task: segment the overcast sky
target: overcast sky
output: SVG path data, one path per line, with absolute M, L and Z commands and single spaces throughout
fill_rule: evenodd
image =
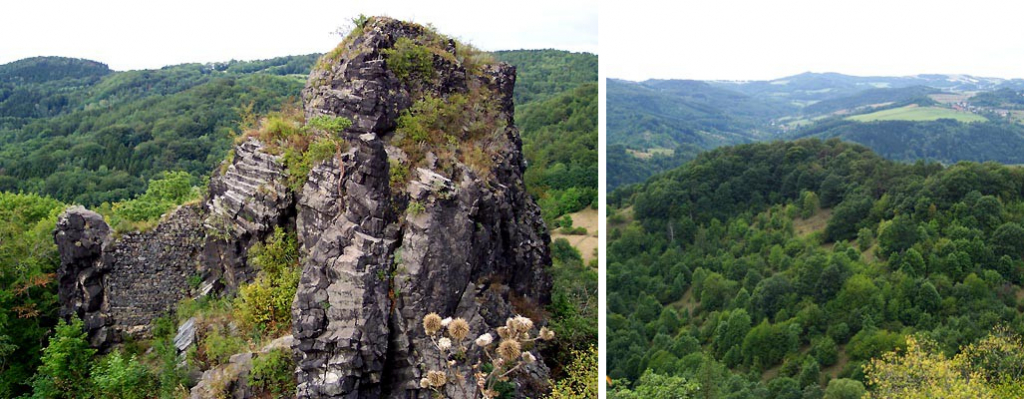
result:
M 1024 78 L 1024 42 L 1021 38 L 1024 13 L 1014 2 L 989 0 L 951 1 L 860 0 L 855 1 L 805 0 L 700 0 L 679 2 L 643 0 L 601 2 L 601 67 L 605 76 L 635 80 L 654 78 L 752 80 L 767 80 L 807 72 L 835 72 L 864 76 L 901 76 L 928 73 L 968 74 L 987 77 Z
M 35 0 L 6 2 L 2 7 L 4 17 L 0 27 L 0 64 L 34 56 L 59 56 L 85 58 L 106 63 L 114 70 L 153 68 L 182 63 L 262 59 L 280 56 L 327 52 L 342 39 L 332 32 L 358 14 L 383 15 L 435 25 L 439 31 L 489 51 L 496 50 L 551 48 L 598 53 L 597 0 L 519 0 L 508 2 L 400 0 L 359 0 L 219 1 L 211 0 L 139 1 Z

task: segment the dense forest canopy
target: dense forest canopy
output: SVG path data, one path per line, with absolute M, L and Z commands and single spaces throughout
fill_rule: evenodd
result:
M 1024 164 L 1024 125 L 997 121 L 981 123 L 964 123 L 949 119 L 941 119 L 934 121 L 904 121 L 900 120 L 860 122 L 839 119 L 817 124 L 795 133 L 794 137 L 815 137 L 826 139 L 835 137 L 865 145 L 887 159 L 906 161 L 926 160 L 952 164 L 961 161 L 993 161 L 1006 164 Z
M 837 140 L 806 139 L 725 147 L 701 154 L 683 166 L 609 194 L 608 349 L 610 377 L 619 381 L 619 398 L 654 389 L 667 377 L 694 386 L 681 397 L 740 398 L 859 397 L 865 389 L 880 395 L 907 387 L 885 379 L 914 361 L 889 352 L 910 347 L 914 356 L 939 364 L 961 352 L 967 360 L 1000 346 L 1006 359 L 1020 359 L 1024 352 L 1018 341 L 1024 327 L 1024 170 L 992 163 L 900 163 L 887 160 L 863 146 Z M 972 382 L 980 397 L 1005 397 L 1024 384 L 1020 373 L 985 378 Z M 952 369 L 983 375 L 999 374 L 1001 365 L 960 363 Z M 914 370 L 932 377 L 938 369 Z M 1006 338 L 1006 346 L 985 344 Z M 854 396 L 837 396 L 841 390 Z
M 76 72 L 78 63 L 91 64 L 88 60 L 70 64 L 61 59 L 52 62 L 47 58 L 33 63 L 31 69 L 21 67 L 19 74 L 54 78 L 43 82 L 28 81 L 13 84 L 13 94 L 0 107 L 0 190 L 32 192 L 88 206 L 130 198 L 145 191 L 146 181 L 166 171 L 182 170 L 190 173 L 197 183 L 226 155 L 235 128 L 244 112 L 265 113 L 296 97 L 304 82 L 304 75 L 282 76 L 262 71 L 294 60 L 281 59 L 274 63 L 254 61 L 249 66 L 263 68 L 244 73 L 220 71 L 209 65 L 187 64 L 152 70 L 117 72 L 82 78 Z M 297 56 L 295 60 L 305 60 L 306 74 L 312 63 L 309 56 Z M 23 91 L 34 98 L 30 103 L 19 100 Z M 56 108 L 45 104 L 61 104 Z
M 516 113 L 515 118 L 523 139 L 523 151 L 529 165 L 525 177 L 527 187 L 541 205 L 545 220 L 550 223 L 559 216 L 597 205 L 598 151 L 597 71 L 598 59 L 596 55 L 555 50 L 518 50 L 494 52 L 494 57 L 516 67 L 517 77 L 515 92 Z

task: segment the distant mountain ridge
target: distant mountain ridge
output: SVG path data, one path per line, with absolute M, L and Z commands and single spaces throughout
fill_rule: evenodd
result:
M 915 86 L 925 86 L 952 92 L 979 91 L 995 90 L 1001 88 L 1024 89 L 1024 79 L 1010 79 L 983 77 L 961 74 L 926 74 L 898 77 L 864 77 L 833 73 L 819 73 L 808 72 L 800 74 L 766 81 L 708 81 L 709 84 L 757 97 L 785 98 L 794 101 L 818 101 L 843 97 L 863 90 L 875 88 L 901 88 Z
M 958 74 L 926 74 L 897 77 L 864 77 L 833 73 L 813 73 L 809 72 L 771 80 L 755 81 L 650 80 L 639 82 L 609 79 L 607 86 L 607 121 L 609 146 L 619 145 L 609 159 L 609 187 L 641 181 L 651 174 L 689 159 L 696 149 L 708 150 L 721 146 L 769 140 L 805 137 L 835 137 L 863 144 L 891 159 L 910 161 L 920 159 L 953 163 L 964 160 L 1024 163 L 1024 154 L 1016 150 L 1024 147 L 1024 114 L 1024 79 L 1007 79 Z M 964 141 L 973 142 L 968 146 L 957 144 Z

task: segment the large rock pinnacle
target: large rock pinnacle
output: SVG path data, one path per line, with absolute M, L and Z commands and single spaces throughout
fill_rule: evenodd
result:
M 529 310 L 512 307 L 513 297 L 529 308 L 546 304 L 550 290 L 548 237 L 538 209 L 526 192 L 522 178 L 524 165 L 518 131 L 512 124 L 512 89 L 515 81 L 514 68 L 504 64 L 486 65 L 468 73 L 453 43 L 421 26 L 375 17 L 312 71 L 303 95 L 307 119 L 320 115 L 342 116 L 354 122 L 342 135 L 349 150 L 313 169 L 298 201 L 297 234 L 307 254 L 293 311 L 293 331 L 300 354 L 298 398 L 325 398 L 428 397 L 429 391 L 419 389 L 418 380 L 427 371 L 424 364 L 436 364 L 437 353 L 419 323 L 430 312 L 468 319 L 474 335 L 492 331 L 513 314 Z M 480 102 L 478 107 L 489 107 L 495 123 L 483 136 L 468 138 L 486 149 L 484 168 L 441 148 L 411 147 L 426 152 L 418 163 L 407 151 L 397 120 L 422 98 L 472 97 L 480 92 L 498 101 Z M 389 64 L 388 52 L 402 39 L 434 44 L 430 71 L 411 77 L 399 77 Z M 518 387 L 522 393 L 536 393 L 541 382 L 521 380 Z M 396 179 L 392 168 L 405 168 L 406 180 Z M 480 354 L 469 353 L 464 376 Z M 445 126 L 445 131 L 465 131 L 467 126 Z M 477 392 L 470 380 L 462 389 Z

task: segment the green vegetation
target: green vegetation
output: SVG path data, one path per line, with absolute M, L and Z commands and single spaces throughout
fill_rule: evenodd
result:
M 694 155 L 695 151 L 711 149 L 719 146 L 749 142 L 767 137 L 768 130 L 767 123 L 772 119 L 797 112 L 797 107 L 778 101 L 759 99 L 727 89 L 714 86 L 705 82 L 680 80 L 633 82 L 611 79 L 607 83 L 608 98 L 607 123 L 609 146 L 622 145 L 621 149 L 609 148 L 608 168 L 609 172 L 609 190 L 624 184 L 639 182 L 653 174 L 677 166 Z M 626 148 L 642 152 L 654 147 L 673 149 L 677 155 L 669 157 L 657 156 L 650 159 L 639 159 L 625 154 Z
M 835 137 L 865 145 L 880 155 L 888 159 L 904 161 L 929 160 L 952 164 L 961 161 L 994 161 L 1006 164 L 1024 164 L 1024 126 L 1002 122 L 964 123 L 948 119 L 932 121 L 891 121 L 859 122 L 837 119 L 830 119 L 794 133 L 794 137 L 816 137 L 824 139 Z
M 556 382 L 552 389 L 550 399 L 585 399 L 596 398 L 598 394 L 598 389 L 599 377 L 597 372 L 599 359 L 598 350 L 594 345 L 589 350 L 576 352 L 572 363 L 567 366 L 566 378 Z
M 148 185 L 146 192 L 134 199 L 117 202 L 112 204 L 104 203 L 98 208 L 98 212 L 104 215 L 108 222 L 115 231 L 122 232 L 148 229 L 156 225 L 162 215 L 177 206 L 190 201 L 197 200 L 201 197 L 201 188 L 192 186 L 192 178 L 186 171 L 166 172 L 162 177 L 151 180 Z
M 902 107 L 883 110 L 870 113 L 851 116 L 845 119 L 862 122 L 902 120 L 913 121 L 933 121 L 941 119 L 952 119 L 961 122 L 984 122 L 989 120 L 984 117 L 973 113 L 957 111 L 948 108 L 929 106 L 931 107 L 924 107 L 912 105 Z
M 682 378 L 699 386 L 702 397 L 799 397 L 811 391 L 830 397 L 852 397 L 873 377 L 864 366 L 890 352 L 911 347 L 906 336 L 912 334 L 934 342 L 931 351 L 951 356 L 983 338 L 999 324 L 1018 335 L 1024 332 L 1024 287 L 1024 172 L 992 163 L 961 163 L 948 167 L 927 163 L 903 164 L 887 161 L 862 146 L 838 141 L 801 140 L 726 147 L 703 154 L 684 166 L 609 194 L 611 213 L 630 207 L 635 220 L 627 224 L 624 217 L 609 234 L 608 348 L 610 377 L 632 390 L 649 389 L 641 377 L 649 373 Z M 869 392 L 880 386 L 866 384 Z
M 578 211 L 597 203 L 597 179 L 598 175 L 597 150 L 597 84 L 582 84 L 571 91 L 562 93 L 541 102 L 528 104 L 518 107 L 517 120 L 524 136 L 524 152 L 531 163 L 524 177 L 528 188 L 541 206 L 543 216 L 549 223 L 559 216 Z
M 154 320 L 152 324 L 154 339 L 150 342 L 153 350 L 145 359 L 151 365 L 151 369 L 158 378 L 157 383 L 158 387 L 155 391 L 161 399 L 177 398 L 187 393 L 187 387 L 191 381 L 188 373 L 195 365 L 194 355 L 196 351 L 192 350 L 188 352 L 189 356 L 185 362 L 181 362 L 174 341 L 178 322 L 172 315 Z M 203 302 L 210 302 L 204 298 Z
M 598 56 L 588 53 L 575 53 L 550 49 L 544 50 L 530 50 L 498 51 L 493 53 L 493 57 L 516 67 L 517 79 L 514 91 L 514 100 L 517 107 L 539 102 L 563 93 L 569 92 L 583 84 L 598 83 Z M 521 115 L 517 109 L 517 118 Z
M 126 399 L 144 399 L 152 397 L 153 390 L 156 386 L 154 376 L 148 368 L 140 363 L 133 354 L 127 358 L 119 352 L 115 351 L 95 364 L 91 372 L 91 379 L 96 390 L 95 397 L 114 397 Z
M 547 310 L 550 314 L 549 326 L 555 333 L 555 338 L 551 343 L 555 365 L 569 367 L 581 353 L 585 353 L 598 339 L 597 306 L 598 288 L 597 261 L 589 265 L 584 264 L 580 252 L 562 237 L 552 242 L 551 249 L 553 264 L 551 271 L 553 280 L 552 301 Z
M 298 96 L 305 77 L 283 76 L 284 72 L 307 74 L 313 62 L 308 55 L 263 61 L 204 65 L 190 64 L 167 67 L 159 70 L 111 72 L 88 61 L 42 58 L 0 66 L 0 94 L 0 103 L 12 107 L 0 109 L 0 191 L 26 191 L 88 206 L 127 199 L 145 192 L 147 181 L 166 171 L 184 171 L 193 176 L 205 176 L 226 154 L 231 144 L 232 129 L 239 124 L 241 110 L 250 106 L 253 112 L 264 113 L 280 107 L 288 96 Z M 35 102 L 50 104 L 43 112 L 18 111 L 17 107 L 34 107 Z
M 23 367 L 39 366 L 34 377 L 21 381 L 30 383 L 34 398 L 93 398 L 110 397 L 133 398 L 180 398 L 193 383 L 188 374 L 198 369 L 208 369 L 227 362 L 233 354 L 254 350 L 270 338 L 274 338 L 290 330 L 290 309 L 298 281 L 298 248 L 294 235 L 278 230 L 266 242 L 252 247 L 249 261 L 261 269 L 254 283 L 242 286 L 237 298 L 204 297 L 197 300 L 186 299 L 177 305 L 177 315 L 155 320 L 153 324 L 153 339 L 125 345 L 124 352 L 115 352 L 102 358 L 96 358 L 94 349 L 89 348 L 81 321 L 74 317 L 70 323 L 58 324 L 39 360 L 34 363 L 25 363 Z M 252 383 L 261 391 L 278 397 L 294 390 L 293 364 L 286 351 L 273 351 L 255 358 Z M 176 326 L 191 317 L 196 317 L 197 343 L 188 353 L 183 363 L 174 346 Z M 11 378 L 23 375 L 20 367 L 13 367 L 2 374 L 6 397 L 27 390 Z M 28 338 L 41 339 L 45 332 L 28 330 L 23 333 Z
M 472 167 L 479 173 L 487 175 L 493 165 L 489 158 L 482 159 L 483 163 L 472 163 L 468 155 L 474 152 L 500 125 L 498 110 L 490 98 L 490 93 L 484 93 L 485 89 L 481 88 L 466 94 L 451 94 L 444 98 L 438 98 L 428 94 L 413 103 L 412 107 L 404 111 L 398 120 L 398 127 L 392 141 L 395 145 L 403 150 L 409 158 L 410 168 L 421 166 L 428 149 L 440 154 L 442 161 L 446 160 L 450 164 L 441 166 L 442 170 L 450 171 L 451 154 L 458 148 L 462 149 L 455 157 Z
M 1003 89 L 979 93 L 969 99 L 971 103 L 978 106 L 1011 109 L 1024 109 L 1024 96 L 1021 91 L 1005 88 Z
M 849 111 L 863 107 L 878 106 L 885 104 L 903 104 L 916 103 L 923 106 L 934 104 L 934 101 L 927 100 L 929 95 L 943 93 L 939 90 L 924 86 L 912 86 L 900 88 L 884 88 L 868 89 L 850 96 L 824 100 L 807 106 L 802 109 L 803 115 L 821 115 L 844 110 Z
M 319 115 L 309 120 L 308 125 L 316 129 L 322 130 L 329 134 L 336 135 L 341 134 L 346 129 L 351 126 L 352 122 L 346 118 L 327 115 Z
M 669 154 L 654 152 L 647 158 L 641 158 L 634 155 L 634 151 L 639 151 L 622 144 L 610 144 L 606 151 L 606 157 L 609 166 L 607 172 L 607 186 L 610 191 L 628 184 L 639 183 L 660 172 L 674 168 L 696 157 L 703 150 L 697 146 L 682 144 Z
M 307 122 L 301 109 L 296 106 L 286 106 L 282 110 L 273 112 L 262 118 L 250 117 L 253 121 L 239 139 L 255 138 L 264 144 L 267 152 L 282 155 L 287 175 L 287 186 L 294 192 L 301 192 L 309 173 L 315 165 L 326 160 L 345 150 L 347 145 L 339 135 L 352 124 L 347 118 L 322 115 L 318 116 Z
M 412 78 L 417 77 L 422 80 L 427 81 L 434 79 L 436 71 L 433 68 L 433 54 L 429 47 L 416 43 L 411 39 L 404 37 L 400 37 L 395 43 L 393 48 L 383 50 L 382 53 L 387 61 L 387 67 L 403 82 L 410 83 Z
M 258 392 L 270 394 L 272 398 L 280 399 L 293 397 L 297 384 L 294 375 L 296 365 L 290 349 L 274 349 L 253 359 L 253 365 L 248 383 Z
M 698 397 L 699 385 L 688 381 L 682 377 L 668 376 L 655 373 L 651 371 L 647 371 L 641 376 L 638 384 L 635 390 L 631 390 L 628 386 L 622 385 L 618 385 L 616 389 L 610 390 L 609 397 L 615 399 L 639 399 L 643 398 L 662 399 L 686 399 Z
M 878 359 L 873 360 L 865 369 L 873 398 L 929 398 L 960 397 L 983 398 L 1018 398 L 1024 396 L 1024 347 L 1020 335 L 1011 333 L 1006 328 L 1000 327 L 974 344 L 960 348 L 960 352 L 951 357 L 938 350 L 935 342 L 926 338 L 918 339 L 907 337 L 908 347 L 906 351 L 888 353 Z
M 278 227 L 265 242 L 254 245 L 249 252 L 249 262 L 260 269 L 255 281 L 240 288 L 238 297 L 235 301 L 235 307 L 242 321 L 247 325 L 262 331 L 279 332 L 289 331 L 291 327 L 291 307 L 298 285 L 300 273 L 299 260 L 299 248 L 296 236 L 292 231 L 287 233 Z
M 581 210 L 589 206 L 596 207 L 598 167 L 597 131 L 597 55 L 550 50 L 525 50 L 495 53 L 495 57 L 517 67 L 517 81 L 515 90 L 516 112 L 515 118 L 523 139 L 523 152 L 529 164 L 524 179 L 528 189 L 541 206 L 544 218 L 549 223 L 559 216 Z
M 421 166 L 429 152 L 435 155 L 441 172 L 454 177 L 456 162 L 467 165 L 481 176 L 490 175 L 493 162 L 485 150 L 495 138 L 501 137 L 501 130 L 507 121 L 502 116 L 496 94 L 474 77 L 483 77 L 483 62 L 493 62 L 492 58 L 482 56 L 480 52 L 470 46 L 456 42 L 428 27 L 414 25 L 415 36 L 397 38 L 393 47 L 382 51 L 387 69 L 395 74 L 409 90 L 413 104 L 398 117 L 396 133 L 390 137 L 391 143 L 403 150 L 409 162 L 401 167 L 406 170 Z M 439 73 L 435 68 L 456 68 L 460 63 L 468 75 L 467 88 L 449 93 L 438 80 Z M 391 184 L 400 190 L 403 186 L 395 179 Z M 449 46 L 456 43 L 454 54 Z M 390 175 L 394 179 L 403 173 Z
M 89 372 L 93 356 L 96 350 L 89 347 L 81 320 L 75 318 L 69 323 L 65 322 L 57 325 L 55 334 L 49 338 L 49 343 L 43 352 L 39 369 L 32 380 L 33 398 L 65 398 L 70 399 L 90 397 L 92 387 L 89 378 Z
M 28 391 L 28 384 L 40 363 L 40 355 L 46 342 L 46 337 L 57 322 L 57 300 L 55 273 L 59 264 L 57 249 L 52 236 L 58 214 L 64 209 L 65 205 L 53 199 L 30 194 L 0 193 L 0 220 L 4 221 L 0 226 L 0 397 L 15 397 Z
M 1011 164 L 1024 164 L 1024 127 L 1020 126 L 1021 81 L 952 79 L 944 75 L 922 75 L 911 77 L 857 77 L 831 73 L 805 73 L 771 81 L 736 82 L 679 80 L 632 82 L 612 79 L 608 81 L 608 186 L 610 190 L 627 184 L 638 183 L 656 173 L 668 170 L 692 159 L 698 152 L 722 146 L 784 138 L 818 137 L 823 139 L 837 137 L 865 145 L 889 159 L 915 161 L 920 159 L 950 163 L 962 161 L 994 161 Z M 677 156 L 634 157 L 629 154 L 649 154 L 652 148 L 673 149 Z M 950 103 L 955 102 L 960 106 L 969 107 L 971 111 L 956 111 Z M 981 91 L 978 95 L 950 94 Z M 944 108 L 935 101 L 941 101 L 951 108 Z

